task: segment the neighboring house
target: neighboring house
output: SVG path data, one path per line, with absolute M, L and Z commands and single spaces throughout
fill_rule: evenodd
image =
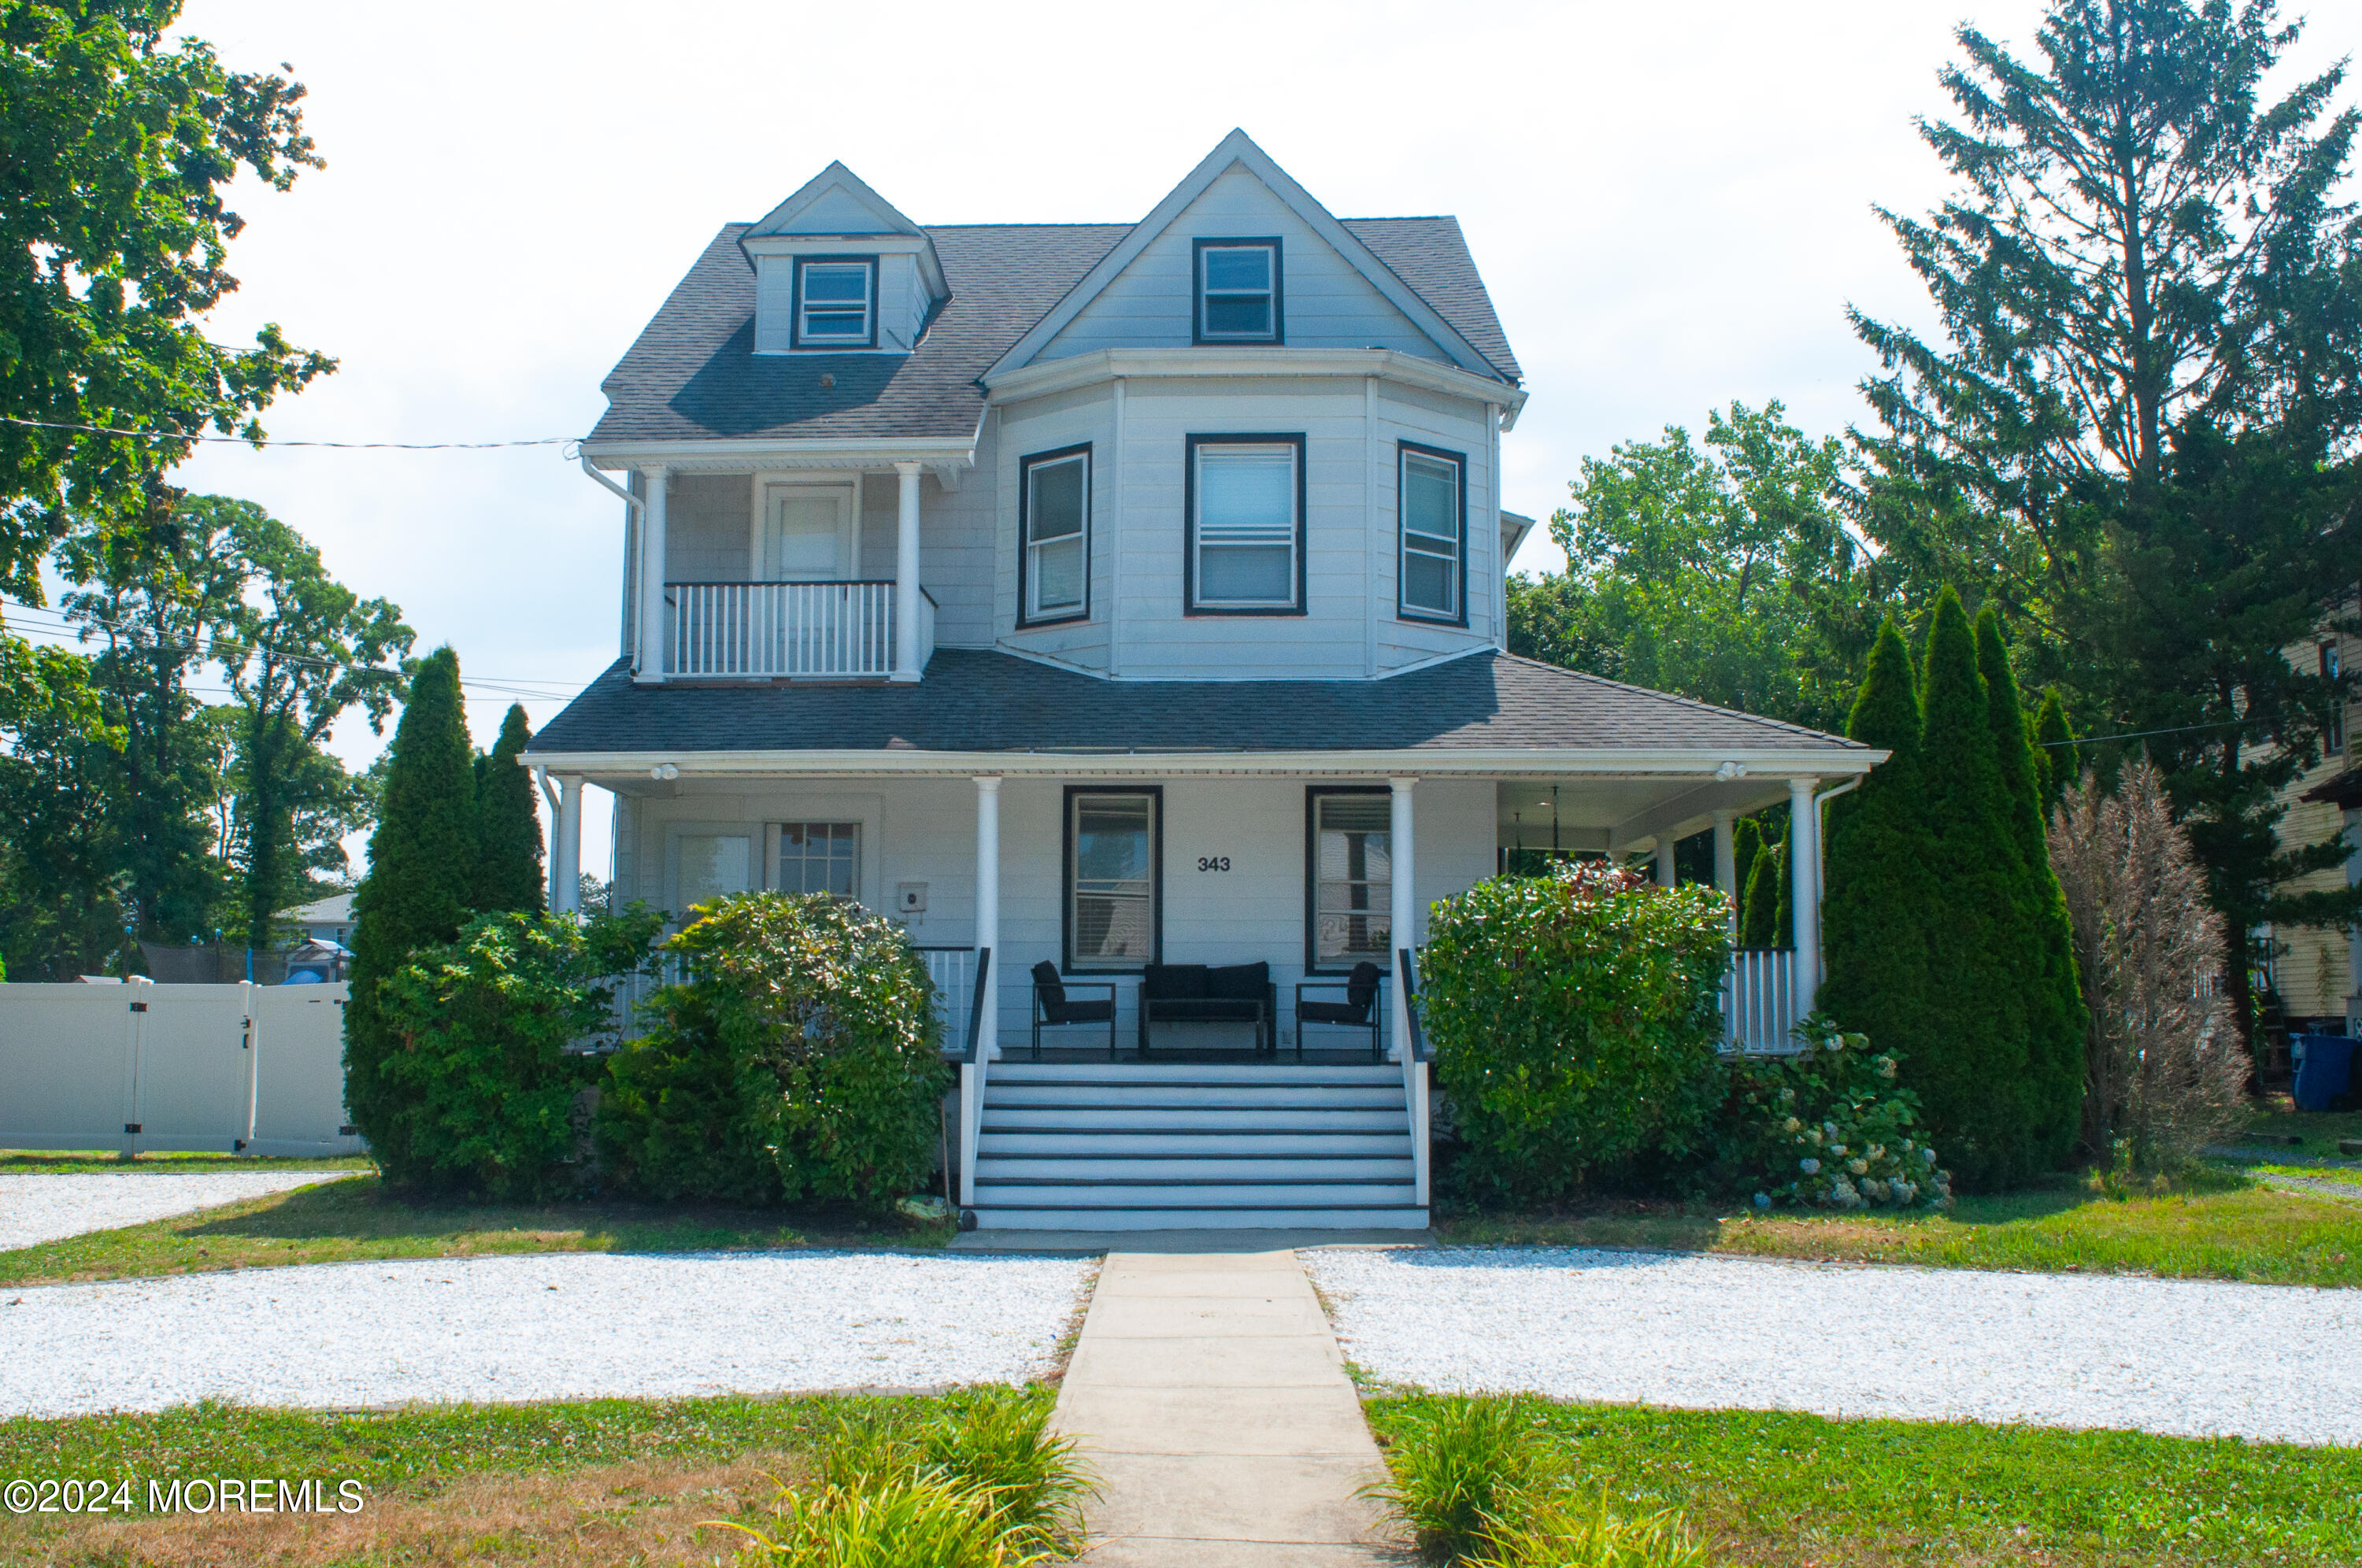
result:
M 615 894 L 676 911 L 743 888 L 828 890 L 904 918 L 946 991 L 949 1035 L 977 1056 L 962 1072 L 961 1198 L 985 1225 L 1425 1224 L 1427 1085 L 1396 992 L 1431 904 L 1495 872 L 1515 834 L 1550 818 L 1562 849 L 1654 856 L 1667 876 L 1677 837 L 1710 831 L 1727 887 L 1733 816 L 1843 786 L 1883 756 L 1842 739 L 1507 656 L 1505 563 L 1529 522 L 1502 511 L 1499 451 L 1528 392 L 1457 223 L 1448 216 L 1337 220 L 1241 132 L 1231 135 L 1139 224 L 919 226 L 836 163 L 756 222 L 724 225 L 602 385 L 611 406 L 583 447 L 584 467 L 624 499 L 622 657 L 532 740 L 524 760 L 557 782 L 553 887 L 562 904 L 578 883 L 581 783 L 615 793 Z M 1734 1037 L 1780 1039 L 1817 977 L 1817 811 L 1796 811 L 1798 951 L 1745 956 Z M 1363 962 L 1383 974 L 1380 1041 L 1299 1017 L 1297 986 L 1352 1017 L 1346 977 Z M 1067 1018 L 1111 991 L 1116 1017 L 1045 1032 L 1065 1059 L 1016 1061 L 1041 1017 Z M 977 951 L 991 953 L 979 1027 L 966 1039 Z M 1221 993 L 1165 1003 L 1142 1032 L 1142 990 Z M 1271 1015 L 1230 1027 L 1167 1021 L 1192 1013 Z M 1268 966 L 1208 979 L 1191 965 Z
M 328 942 L 349 950 L 354 926 L 351 891 L 336 894 L 290 911 L 282 918 L 282 922 L 300 931 L 306 942 Z
M 2261 933 L 2272 939 L 2271 977 L 2291 1032 L 2351 1033 L 2362 1010 L 2362 943 L 2352 929 L 2294 928 Z M 2355 716 L 2350 703 L 2324 744 L 2323 758 L 2289 790 L 2288 810 L 2278 829 L 2283 845 L 2316 845 L 2344 830 L 2349 853 L 2342 867 L 2316 873 L 2291 884 L 2290 891 L 2331 890 L 2362 881 L 2362 766 L 2356 766 L 2350 734 Z M 2331 676 L 2362 650 L 2353 638 L 2325 631 L 2311 642 L 2290 649 L 2289 657 Z M 2350 599 L 2343 613 L 2355 613 Z

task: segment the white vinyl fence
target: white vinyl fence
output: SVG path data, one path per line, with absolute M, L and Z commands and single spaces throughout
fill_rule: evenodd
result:
M 333 1155 L 362 1153 L 365 1145 L 346 1125 L 342 1059 L 343 983 L 266 987 L 252 984 L 160 985 L 136 978 L 124 984 L 0 984 L 0 1148 L 140 1151 L 244 1151 L 261 1155 Z

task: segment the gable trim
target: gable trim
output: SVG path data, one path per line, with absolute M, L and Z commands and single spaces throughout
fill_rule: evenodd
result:
M 924 231 L 838 160 L 833 161 L 746 229 L 741 238 L 783 233 L 785 226 L 833 190 L 843 190 L 889 221 L 882 231 L 925 238 Z
M 1220 177 L 1235 164 L 1258 179 L 1287 207 L 1462 369 L 1505 384 L 1509 379 L 1280 167 L 1241 129 L 1235 129 L 1011 348 L 985 372 L 985 380 L 1027 364 L 1095 300 Z

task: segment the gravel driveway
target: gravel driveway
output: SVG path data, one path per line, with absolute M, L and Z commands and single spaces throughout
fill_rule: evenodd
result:
M 34 1174 L 0 1176 L 0 1251 L 18 1249 L 83 1232 L 139 1224 L 361 1173 L 350 1170 L 306 1171 L 274 1170 L 266 1172 L 193 1175 L 127 1174 L 50 1175 Z
M 1447 1390 L 1532 1390 L 1561 1398 L 1677 1407 L 1794 1409 L 1831 1416 L 2010 1422 L 2320 1444 L 2362 1444 L 2362 1291 L 2091 1275 L 2045 1275 L 1558 1249 L 1306 1252 L 1307 1269 L 1334 1303 L 1342 1352 L 1372 1379 Z
M 1083 1260 L 977 1254 L 808 1253 L 573 1254 L 299 1266 L 0 1291 L 0 1418 L 157 1409 L 209 1398 L 247 1404 L 337 1408 L 438 1401 L 514 1401 L 1020 1382 L 1044 1373 L 1087 1279 Z

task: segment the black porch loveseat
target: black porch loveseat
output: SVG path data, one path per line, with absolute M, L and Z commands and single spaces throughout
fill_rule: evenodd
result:
M 1147 965 L 1139 992 L 1138 1043 L 1143 1054 L 1150 1048 L 1152 1024 L 1253 1024 L 1257 1052 L 1275 1050 L 1276 988 L 1265 961 L 1231 966 Z

